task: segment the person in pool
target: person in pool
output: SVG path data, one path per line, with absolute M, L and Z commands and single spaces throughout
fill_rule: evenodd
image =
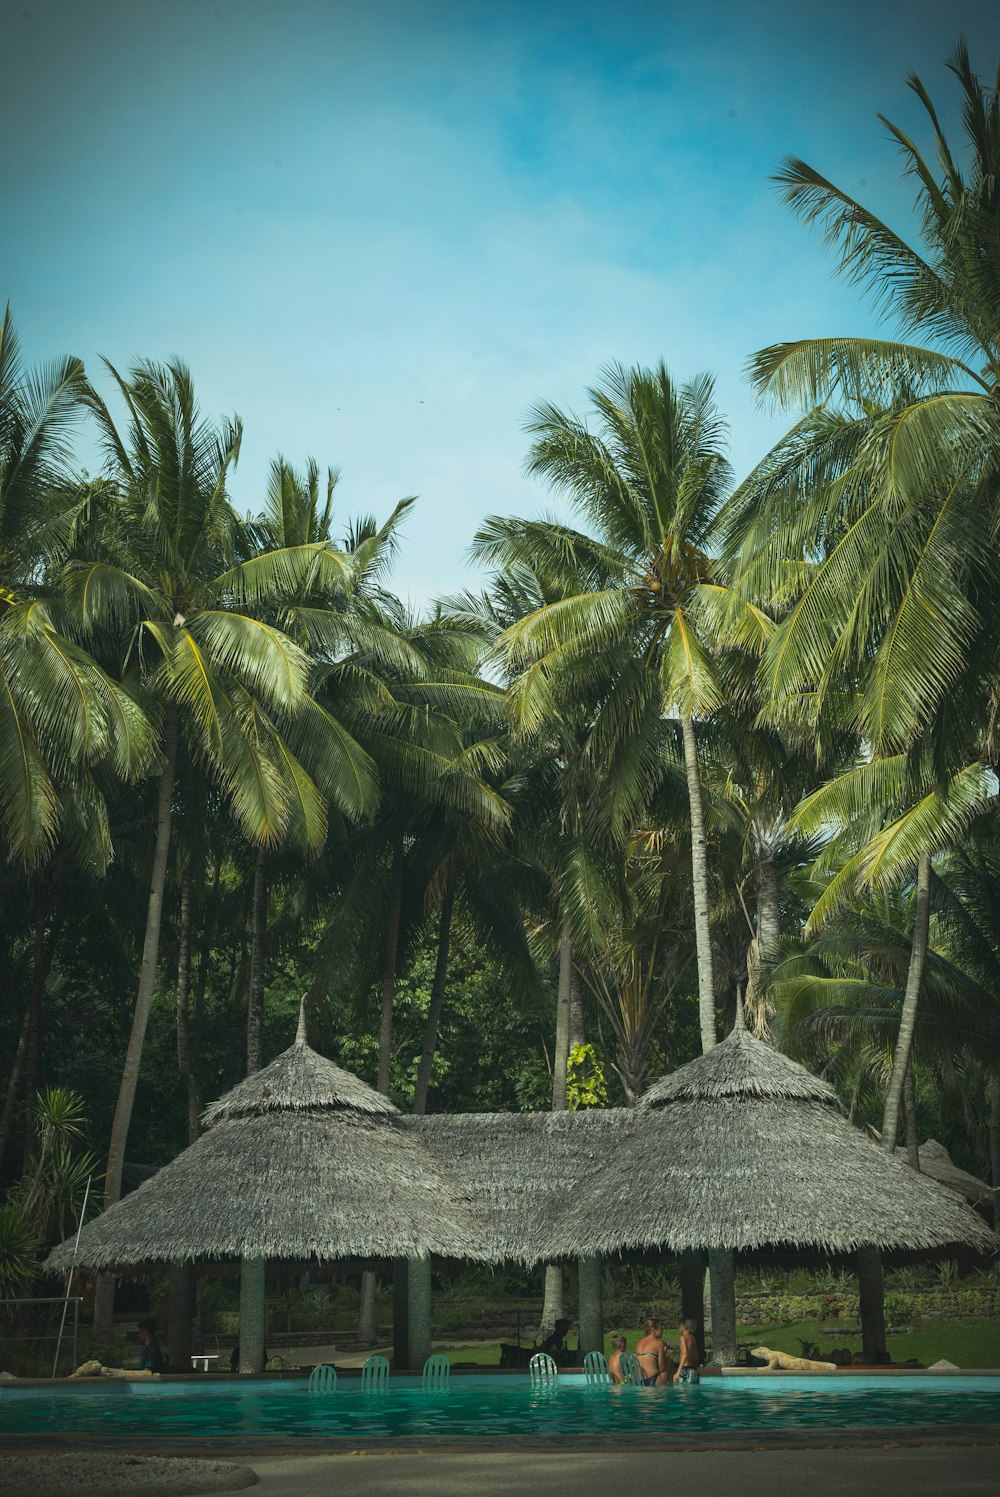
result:
M 646 1318 L 643 1327 L 643 1333 L 636 1344 L 635 1353 L 639 1360 L 644 1386 L 657 1386 L 670 1383 L 674 1373 L 674 1365 L 668 1354 L 662 1335 L 662 1321 Z
M 625 1380 L 621 1365 L 622 1358 L 627 1349 L 627 1339 L 623 1334 L 615 1333 L 610 1336 L 612 1351 L 608 1364 L 608 1369 L 612 1382 L 618 1384 L 623 1384 Z
M 680 1342 L 678 1367 L 673 1377 L 673 1383 L 697 1384 L 700 1380 L 698 1369 L 700 1360 L 694 1320 L 690 1318 L 680 1320 L 679 1327 Z

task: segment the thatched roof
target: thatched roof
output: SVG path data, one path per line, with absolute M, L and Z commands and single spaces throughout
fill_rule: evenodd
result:
M 844 1118 L 831 1088 L 740 1026 L 714 1049 L 651 1087 L 636 1110 L 642 1124 L 621 1133 L 605 1162 L 574 1189 L 542 1238 L 552 1254 L 609 1253 L 628 1248 L 729 1248 L 745 1250 L 782 1245 L 842 1253 L 869 1244 L 885 1249 L 928 1250 L 964 1245 L 992 1251 L 1000 1242 L 974 1213 L 949 1192 L 883 1150 Z
M 432 1252 L 452 1256 L 480 1256 L 480 1237 L 472 1210 L 440 1161 L 410 1129 L 386 1098 L 310 1050 L 301 1031 L 295 1045 L 206 1111 L 207 1131 L 171 1163 L 83 1229 L 76 1259 L 79 1266 L 100 1270 L 171 1261 L 249 1257 L 318 1259 L 420 1257 Z M 74 1244 L 66 1241 L 51 1253 L 46 1266 L 59 1272 L 71 1264 Z
M 710 1052 L 653 1085 L 636 1108 L 525 1114 L 402 1116 L 383 1096 L 312 1051 L 301 1028 L 294 1046 L 206 1110 L 207 1132 L 169 1165 L 83 1229 L 77 1263 L 98 1270 L 200 1258 L 389 1258 L 427 1255 L 527 1262 L 628 1249 L 790 1246 L 844 1253 L 864 1244 L 914 1250 L 970 1245 L 991 1251 L 999 1241 L 954 1194 L 887 1153 L 845 1120 L 830 1086 L 740 1028 Z M 73 1244 L 64 1242 L 47 1260 L 54 1271 L 69 1267 Z
M 987 1183 L 956 1165 L 944 1145 L 931 1138 L 919 1146 L 918 1152 L 921 1172 L 962 1196 L 973 1206 L 984 1204 L 992 1200 L 993 1192 Z M 898 1156 L 905 1158 L 907 1151 L 903 1145 L 895 1150 Z
M 572 1192 L 600 1166 L 643 1120 L 632 1108 L 534 1113 L 446 1114 L 407 1118 L 405 1123 L 447 1164 L 453 1177 L 475 1204 L 483 1241 L 483 1256 L 496 1262 L 508 1260 L 533 1265 L 551 1254 L 548 1240 L 552 1218 Z
M 728 1039 L 688 1064 L 654 1082 L 638 1101 L 639 1108 L 654 1108 L 678 1101 L 765 1098 L 788 1100 L 812 1100 L 836 1104 L 836 1093 L 829 1084 L 769 1045 L 757 1040 L 740 1024 Z
M 351 1073 L 340 1068 L 313 1050 L 303 1041 L 297 1041 L 268 1066 L 238 1084 L 204 1111 L 202 1120 L 208 1125 L 245 1117 L 270 1113 L 324 1109 L 344 1110 L 376 1116 L 399 1115 L 390 1101 Z

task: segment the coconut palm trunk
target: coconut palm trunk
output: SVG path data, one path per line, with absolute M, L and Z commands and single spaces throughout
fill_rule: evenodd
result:
M 746 1006 L 748 1020 L 758 1037 L 768 1037 L 768 1005 L 765 994 L 768 981 L 778 958 L 780 942 L 780 916 L 778 871 L 770 848 L 765 844 L 759 849 L 756 870 L 756 934 L 749 947 L 747 962 Z
M 401 831 L 393 839 L 389 905 L 382 981 L 377 1089 L 388 1097 L 390 1086 L 393 1033 L 393 1017 L 397 960 L 403 893 L 403 839 Z
M 164 726 L 164 763 L 159 785 L 155 847 L 137 997 L 117 1102 L 112 1124 L 105 1184 L 105 1209 L 117 1203 L 121 1195 L 125 1151 L 137 1087 L 145 1035 L 154 991 L 171 832 L 171 806 L 178 754 L 178 707 L 172 702 L 167 704 Z M 103 1275 L 98 1278 L 94 1308 L 94 1334 L 100 1339 L 109 1339 L 113 1333 L 114 1277 Z
M 412 1112 L 421 1115 L 425 1113 L 431 1073 L 436 1052 L 439 1025 L 447 978 L 451 928 L 454 903 L 454 883 L 449 879 L 442 902 L 439 924 L 436 960 L 421 1057 L 415 1087 Z
M 568 926 L 564 925 L 560 942 L 555 1044 L 553 1059 L 552 1111 L 566 1110 L 567 1101 L 567 1078 L 573 972 L 573 945 Z M 539 1330 L 542 1335 L 552 1330 L 557 1320 L 564 1316 L 564 1279 L 562 1267 L 550 1264 L 545 1267 L 543 1305 Z
M 214 857 L 212 880 L 207 891 L 199 952 L 198 971 L 193 1010 L 193 1021 L 195 1036 L 199 1032 L 204 1012 L 204 1004 L 208 973 L 213 945 L 214 933 L 218 915 L 220 897 L 219 893 L 223 858 L 221 852 L 217 850 Z
M 907 1161 L 910 1166 L 919 1173 L 921 1168 L 919 1156 L 918 1117 L 912 1056 L 907 1067 L 904 1087 L 903 1100 L 906 1128 Z
M 778 871 L 773 857 L 768 853 L 764 853 L 758 862 L 756 878 L 756 895 L 759 955 L 765 972 L 777 961 L 780 943 L 780 920 Z
M 267 918 L 268 904 L 266 865 L 267 851 L 262 845 L 256 852 L 252 902 L 252 937 L 247 1018 L 247 1075 L 253 1074 L 261 1068 L 262 1048 L 262 1026 L 264 1002 Z
M 193 1070 L 189 997 L 190 985 L 192 934 L 193 882 L 192 874 L 188 871 L 183 874 L 181 885 L 177 985 L 176 998 L 176 1027 L 178 1068 L 185 1089 L 188 1143 L 193 1143 L 199 1135 L 199 1098 Z
M 176 1008 L 176 1034 L 179 1072 L 185 1089 L 188 1143 L 196 1142 L 200 1130 L 198 1092 L 193 1072 L 189 1005 L 192 935 L 193 879 L 190 870 L 186 870 L 181 879 Z M 168 1346 L 171 1366 L 176 1370 L 186 1370 L 189 1365 L 193 1342 L 193 1323 L 197 1305 L 197 1290 L 193 1263 L 171 1264 L 169 1273 Z
M 890 1080 L 885 1103 L 882 1132 L 882 1146 L 892 1153 L 896 1146 L 906 1073 L 911 1059 L 916 1017 L 928 947 L 931 874 L 931 854 L 922 851 L 918 856 L 914 921 L 910 960 Z
M 706 843 L 700 773 L 694 724 L 690 715 L 681 718 L 690 808 L 692 847 L 692 876 L 694 897 L 696 950 L 699 988 L 699 1017 L 703 1054 L 716 1045 L 716 1027 L 713 965 L 710 933 Z M 713 1247 L 708 1253 L 714 1362 L 724 1367 L 736 1364 L 735 1278 L 733 1252 L 727 1249 Z
M 690 809 L 692 857 L 692 874 L 699 998 L 699 1021 L 703 1053 L 716 1045 L 716 1027 L 713 966 L 709 916 L 710 908 L 707 867 L 706 840 L 700 770 L 693 719 L 688 715 L 681 718 L 685 765 Z
M 382 982 L 377 1089 L 388 1097 L 390 1087 L 393 1033 L 393 1016 L 399 936 L 402 910 L 404 846 L 402 832 L 393 837 L 390 891 Z M 361 1344 L 373 1344 L 376 1338 L 375 1308 L 376 1276 L 373 1271 L 362 1273 L 358 1333 Z
M 928 947 L 931 874 L 931 854 L 923 852 L 918 855 L 914 923 L 909 966 L 891 1075 L 885 1103 L 881 1141 L 884 1148 L 891 1153 L 895 1151 L 907 1077 L 911 1066 L 914 1029 Z M 857 1254 L 863 1353 L 866 1362 L 873 1363 L 883 1360 L 885 1356 L 884 1279 L 880 1253 L 874 1248 L 863 1248 Z M 915 1133 L 915 1105 L 914 1101 L 914 1137 Z

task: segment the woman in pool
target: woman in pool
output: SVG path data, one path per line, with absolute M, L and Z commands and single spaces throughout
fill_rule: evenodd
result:
M 636 1345 L 635 1353 L 639 1360 L 643 1376 L 643 1386 L 656 1386 L 670 1383 L 674 1373 L 674 1365 L 668 1354 L 662 1336 L 662 1321 L 647 1319 L 644 1323 L 642 1335 Z
M 673 1383 L 697 1384 L 700 1380 L 698 1370 L 700 1360 L 697 1341 L 695 1334 L 695 1323 L 692 1318 L 681 1319 L 679 1326 L 680 1343 L 679 1354 L 679 1364 L 673 1378 Z
M 625 1381 L 621 1366 L 622 1355 L 627 1351 L 627 1338 L 618 1332 L 610 1336 L 612 1351 L 608 1364 L 608 1370 L 613 1383 L 621 1384 Z

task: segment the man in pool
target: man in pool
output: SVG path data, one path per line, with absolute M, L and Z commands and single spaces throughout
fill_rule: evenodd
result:
M 138 1333 L 140 1345 L 139 1358 L 139 1370 L 147 1370 L 152 1373 L 160 1373 L 164 1371 L 164 1360 L 161 1348 L 156 1338 L 156 1331 L 155 1322 L 151 1319 L 140 1322 L 138 1329 Z
M 673 1377 L 673 1383 L 697 1384 L 700 1380 L 698 1369 L 700 1360 L 695 1332 L 695 1323 L 692 1318 L 681 1319 L 679 1326 L 680 1343 L 679 1348 L 679 1361 L 677 1370 Z

